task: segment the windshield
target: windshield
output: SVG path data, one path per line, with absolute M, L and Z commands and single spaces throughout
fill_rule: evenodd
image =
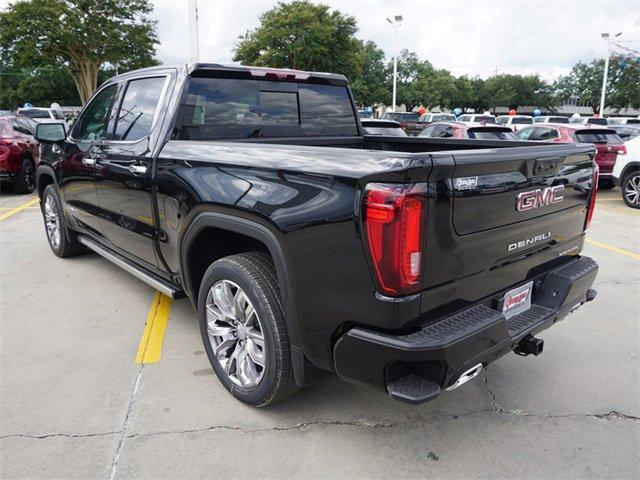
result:
M 364 126 L 364 133 L 368 135 L 374 135 L 397 136 L 401 136 L 405 137 L 407 135 L 402 128 L 398 127 L 374 127 Z
M 569 123 L 569 119 L 566 117 L 549 117 L 548 122 L 549 123 L 554 123 L 567 124 Z
M 579 131 L 574 134 L 577 141 L 583 143 L 606 144 L 622 144 L 623 142 L 621 138 L 617 134 L 612 132 L 598 131 Z
M 607 120 L 603 118 L 590 118 L 587 120 L 587 124 L 602 125 L 607 125 Z
M 419 117 L 417 113 L 395 113 L 394 115 L 393 113 L 394 119 L 395 120 L 401 122 L 417 122 Z
M 467 132 L 468 137 L 473 139 L 494 140 L 518 140 L 514 133 L 510 131 L 500 129 L 484 128 L 470 128 Z
M 437 114 L 433 115 L 432 121 L 436 122 L 445 121 L 455 121 L 455 116 L 451 114 Z
M 496 121 L 494 117 L 490 116 L 477 115 L 474 119 L 475 122 L 482 123 L 489 123 L 496 124 Z
M 196 77 L 190 79 L 188 89 L 179 111 L 179 139 L 260 138 L 264 137 L 358 135 L 356 120 L 347 88 L 340 86 L 219 78 Z
M 50 116 L 48 112 L 44 110 L 30 109 L 24 109 L 26 110 L 21 110 L 18 112 L 22 115 L 32 118 L 36 118 L 41 119 L 46 118 L 46 119 L 50 118 Z
M 513 117 L 511 124 L 532 124 L 533 122 L 532 117 L 528 117 L 524 116 L 522 117 Z

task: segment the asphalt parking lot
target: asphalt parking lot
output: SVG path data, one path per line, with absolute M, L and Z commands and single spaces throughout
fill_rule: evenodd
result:
M 601 192 L 585 253 L 599 261 L 598 298 L 543 335 L 546 350 L 539 358 L 508 355 L 488 367 L 482 377 L 425 405 L 411 406 L 329 377 L 270 409 L 252 409 L 234 400 L 215 379 L 202 347 L 195 317 L 187 300 L 157 304 L 154 290 L 93 253 L 61 261 L 49 251 L 36 198 L 3 193 L 0 197 L 0 476 L 8 478 L 259 478 L 639 478 L 640 459 L 640 213 L 625 206 L 618 190 Z

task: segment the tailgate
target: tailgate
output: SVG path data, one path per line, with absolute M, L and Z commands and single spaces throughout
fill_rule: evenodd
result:
M 467 235 L 516 224 L 524 224 L 540 217 L 551 216 L 560 223 L 564 216 L 569 217 L 568 211 L 586 209 L 591 186 L 594 150 L 591 146 L 563 145 L 507 148 L 492 150 L 453 152 L 455 164 L 452 181 L 453 193 L 453 226 L 457 235 Z

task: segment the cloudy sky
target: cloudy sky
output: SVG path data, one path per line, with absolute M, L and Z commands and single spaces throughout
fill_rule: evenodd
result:
M 566 0 L 476 0 L 421 0 L 321 0 L 325 4 L 356 17 L 359 29 L 357 36 L 362 39 L 375 41 L 391 58 L 394 47 L 394 32 L 384 18 L 400 14 L 405 18 L 398 35 L 399 47 L 413 50 L 438 67 L 448 69 L 455 74 L 489 76 L 497 69 L 501 73 L 539 74 L 548 80 L 568 72 L 571 66 L 579 60 L 588 61 L 597 56 L 603 57 L 607 49 L 600 37 L 601 32 L 624 32 L 619 41 L 636 50 L 640 50 L 640 0 Z M 198 0 L 200 55 L 201 61 L 232 63 L 232 49 L 241 34 L 258 26 L 260 14 L 273 7 L 278 2 L 267 0 Z M 157 53 L 163 63 L 184 62 L 189 60 L 188 23 L 188 0 L 152 0 L 155 7 L 154 17 L 158 22 L 160 42 Z

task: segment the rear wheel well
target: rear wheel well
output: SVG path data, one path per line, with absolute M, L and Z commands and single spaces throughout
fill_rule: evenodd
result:
M 624 169 L 621 175 L 620 176 L 620 182 L 622 182 L 626 176 L 627 175 L 632 172 L 636 171 L 640 171 L 640 163 L 629 163 Z
M 271 254 L 265 244 L 255 238 L 231 231 L 213 227 L 204 227 L 190 243 L 187 259 L 189 285 L 193 295 L 194 304 L 196 304 L 200 285 L 205 272 L 212 263 L 224 257 L 231 255 L 256 251 L 262 252 L 271 258 Z

